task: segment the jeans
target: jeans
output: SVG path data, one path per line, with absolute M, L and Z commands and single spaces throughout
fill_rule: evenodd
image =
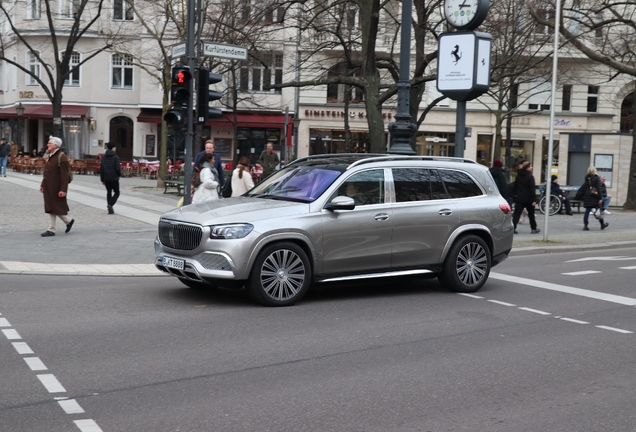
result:
M 4 156 L 6 157 L 0 157 L 0 175 L 2 175 L 6 176 L 6 171 L 8 159 L 8 157 Z
M 611 197 L 605 197 L 601 200 L 603 200 L 603 210 L 607 210 L 610 202 L 611 201 Z

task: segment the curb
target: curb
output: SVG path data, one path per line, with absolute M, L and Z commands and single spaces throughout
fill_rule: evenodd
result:
M 636 247 L 636 241 L 618 241 L 616 242 L 608 242 L 592 244 L 571 245 L 555 246 L 536 246 L 513 248 L 509 256 L 520 256 L 562 252 L 575 251 L 604 250 L 618 249 L 628 247 Z

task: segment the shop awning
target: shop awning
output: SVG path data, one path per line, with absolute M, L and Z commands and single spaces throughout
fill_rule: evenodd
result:
M 285 125 L 285 116 L 283 113 L 279 114 L 255 114 L 239 113 L 237 116 L 237 127 L 264 128 L 283 128 Z M 161 123 L 161 109 L 142 108 L 140 113 L 137 117 L 137 122 L 156 123 Z M 215 118 L 207 122 L 206 125 L 214 127 L 231 126 L 233 121 L 233 114 L 229 113 L 221 117 Z
M 52 119 L 52 105 L 48 104 L 22 104 L 24 111 L 22 118 L 27 119 Z M 66 120 L 83 119 L 87 117 L 90 107 L 77 105 L 63 105 L 61 117 Z M 0 109 L 0 119 L 15 119 L 18 117 L 16 111 L 16 105 L 11 106 Z

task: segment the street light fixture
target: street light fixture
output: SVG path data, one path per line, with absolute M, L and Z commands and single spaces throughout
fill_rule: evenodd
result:
M 18 149 L 22 149 L 22 120 L 24 113 L 25 108 L 24 107 L 20 102 L 16 107 L 16 111 L 18 119 Z

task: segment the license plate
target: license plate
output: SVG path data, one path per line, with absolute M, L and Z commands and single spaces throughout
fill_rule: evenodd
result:
M 185 260 L 178 259 L 169 257 L 162 257 L 162 264 L 163 266 L 179 270 L 184 270 L 185 262 Z

